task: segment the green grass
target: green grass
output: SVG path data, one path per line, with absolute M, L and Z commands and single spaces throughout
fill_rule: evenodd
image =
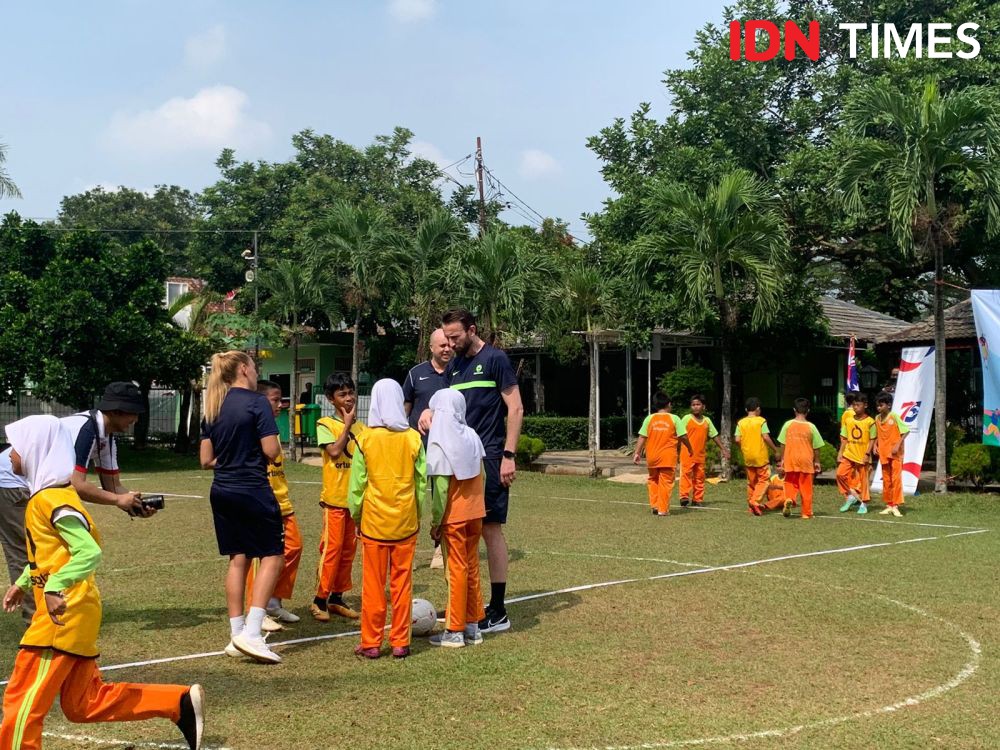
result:
M 545 748 L 633 746 L 806 727 L 749 740 L 744 746 L 775 748 L 978 748 L 995 746 L 1000 689 L 1000 612 L 996 569 L 1000 507 L 994 495 L 956 495 L 910 499 L 902 523 L 838 514 L 839 498 L 831 487 L 818 488 L 814 521 L 747 515 L 742 481 L 708 488 L 709 511 L 674 510 L 665 520 L 650 516 L 643 486 L 522 474 L 515 485 L 508 536 L 511 548 L 509 598 L 628 578 L 635 582 L 556 594 L 510 605 L 513 631 L 490 637 L 482 647 L 440 651 L 416 638 L 411 659 L 368 662 L 353 657 L 354 636 L 286 647 L 282 666 L 267 667 L 220 656 L 107 672 L 106 679 L 204 684 L 208 693 L 208 747 L 392 748 Z M 167 510 L 150 520 L 130 520 L 115 509 L 93 508 L 107 551 L 98 577 L 105 603 L 101 665 L 221 650 L 229 637 L 221 582 L 226 563 L 217 555 L 207 499 L 211 476 L 192 463 L 158 455 L 123 457 L 126 483 L 139 489 L 205 497 L 167 499 Z M 293 608 L 304 616 L 312 591 L 319 527 L 317 468 L 295 465 L 288 472 L 306 549 Z M 166 722 L 71 726 L 56 709 L 47 720 L 46 731 L 134 743 L 176 743 L 180 738 Z M 648 581 L 655 576 L 771 558 L 928 537 L 933 540 L 771 562 L 749 567 Z M 871 713 L 951 681 L 974 657 L 961 630 L 983 645 L 976 672 L 952 690 L 893 712 Z M 442 574 L 426 569 L 432 546 L 421 536 L 414 594 L 440 604 L 446 596 Z M 0 656 L 8 673 L 19 635 L 17 617 L 7 616 L 0 627 Z M 320 625 L 307 618 L 274 640 L 348 632 L 346 624 Z M 920 523 L 991 529 L 987 533 L 945 537 L 964 530 L 912 525 Z M 46 749 L 98 747 L 50 737 Z

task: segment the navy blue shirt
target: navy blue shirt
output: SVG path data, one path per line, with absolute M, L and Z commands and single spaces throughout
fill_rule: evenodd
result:
M 211 440 L 216 460 L 214 483 L 235 488 L 257 489 L 269 486 L 267 475 L 268 461 L 261 448 L 260 439 L 279 433 L 270 403 L 264 395 L 244 388 L 233 387 L 226 394 L 219 415 L 211 425 L 202 422 L 202 438 Z
M 430 400 L 434 393 L 448 386 L 447 375 L 448 367 L 441 373 L 437 372 L 429 360 L 417 365 L 410 370 L 402 385 L 404 397 L 404 402 L 411 403 L 412 407 L 409 416 L 409 423 L 412 429 L 416 429 L 419 418 L 423 411 L 429 407 Z M 423 436 L 426 445 L 426 436 Z
M 473 357 L 456 357 L 452 359 L 446 372 L 449 386 L 462 392 L 465 397 L 467 407 L 466 422 L 481 438 L 485 451 L 485 457 L 494 459 L 502 456 L 506 435 L 506 423 L 507 408 L 501 394 L 517 384 L 517 377 L 506 353 L 488 344 L 484 344 L 481 350 Z

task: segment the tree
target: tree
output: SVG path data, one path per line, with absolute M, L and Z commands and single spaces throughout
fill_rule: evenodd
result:
M 717 323 L 720 329 L 723 390 L 721 413 L 722 438 L 727 448 L 732 432 L 732 354 L 742 319 L 748 318 L 752 329 L 761 330 L 775 318 L 783 285 L 783 270 L 787 260 L 788 237 L 787 228 L 767 183 L 744 170 L 736 170 L 725 175 L 701 195 L 675 183 L 658 183 L 652 187 L 644 203 L 644 213 L 648 234 L 637 243 L 635 260 L 639 284 L 643 285 L 660 267 L 672 265 L 678 279 L 678 292 L 683 308 L 696 324 Z
M 962 208 L 941 202 L 942 182 L 952 181 L 977 187 L 988 218 L 990 233 L 994 235 L 1000 216 L 1000 123 L 995 113 L 998 100 L 994 89 L 972 86 L 942 94 L 935 79 L 928 79 L 919 94 L 914 95 L 883 80 L 859 91 L 849 103 L 845 113 L 845 127 L 854 137 L 840 171 L 840 182 L 849 208 L 859 212 L 867 200 L 861 187 L 875 175 L 888 193 L 885 208 L 897 246 L 908 255 L 920 244 L 925 256 L 933 259 L 935 284 L 934 292 L 935 358 L 936 491 L 947 492 L 946 433 L 946 348 L 943 293 L 945 253 Z
M 7 145 L 0 143 L 0 198 L 11 197 L 20 198 L 21 194 L 17 186 L 10 177 L 5 167 L 3 166 L 6 161 L 6 153 Z

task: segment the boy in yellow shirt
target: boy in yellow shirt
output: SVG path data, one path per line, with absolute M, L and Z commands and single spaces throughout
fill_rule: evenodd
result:
M 769 507 L 761 502 L 768 490 L 770 475 L 770 460 L 768 448 L 777 453 L 777 447 L 771 439 L 767 422 L 761 415 L 761 404 L 759 398 L 749 397 L 745 405 L 747 416 L 737 422 L 734 441 L 740 446 L 747 477 L 747 499 L 750 512 L 755 515 L 763 515 L 763 507 Z
M 366 427 L 356 420 L 356 391 L 354 382 L 347 373 L 338 372 L 329 375 L 324 385 L 324 393 L 336 410 L 335 417 L 323 417 L 317 421 L 317 442 L 323 452 L 323 483 L 320 503 L 324 520 L 320 544 L 316 595 L 309 611 L 318 622 L 329 622 L 331 612 L 348 619 L 356 620 L 360 615 L 343 601 L 343 594 L 352 588 L 352 567 L 356 552 L 356 528 L 348 508 L 348 494 L 352 462 L 357 455 L 359 438 Z
M 857 513 L 862 514 L 868 513 L 867 504 L 870 498 L 869 468 L 871 463 L 876 433 L 875 420 L 867 415 L 867 395 L 858 393 L 854 397 L 851 416 L 842 422 L 840 449 L 838 455 L 837 482 L 839 491 L 845 498 L 845 502 L 840 508 L 840 512 L 848 512 L 855 504 L 859 504 Z

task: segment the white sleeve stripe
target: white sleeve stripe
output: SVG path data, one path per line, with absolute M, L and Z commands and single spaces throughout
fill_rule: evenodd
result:
M 60 520 L 68 517 L 77 518 L 89 532 L 90 528 L 90 525 L 86 518 L 81 512 L 69 507 L 61 507 L 56 510 L 52 517 L 52 523 L 55 524 Z

